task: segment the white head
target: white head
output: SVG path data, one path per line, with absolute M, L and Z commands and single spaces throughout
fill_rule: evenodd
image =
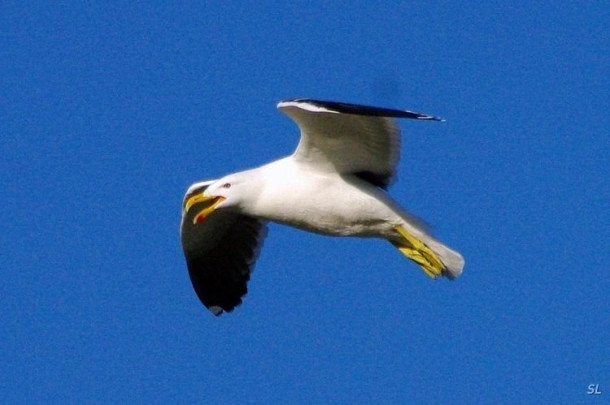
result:
M 243 174 L 247 172 L 241 172 L 239 173 L 231 174 L 217 180 L 207 181 L 193 184 L 187 191 L 184 199 L 183 208 L 183 214 L 187 214 L 192 207 L 196 206 L 198 211 L 193 218 L 193 223 L 196 224 L 202 221 L 217 209 L 230 209 L 241 213 L 243 209 L 257 195 L 256 191 L 257 187 L 252 177 Z

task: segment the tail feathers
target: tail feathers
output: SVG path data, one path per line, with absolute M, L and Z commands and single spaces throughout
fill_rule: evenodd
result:
M 403 225 L 397 225 L 395 228 L 401 237 L 400 241 L 392 241 L 393 244 L 407 257 L 417 263 L 428 276 L 435 278 L 442 275 L 450 279 L 458 277 L 462 272 L 464 265 L 464 259 L 458 252 L 454 251 L 433 238 L 421 232 L 409 232 Z
M 465 263 L 463 256 L 459 253 L 449 248 L 436 240 L 428 241 L 428 245 L 441 260 L 445 267 L 441 274 L 449 279 L 454 279 L 462 274 Z

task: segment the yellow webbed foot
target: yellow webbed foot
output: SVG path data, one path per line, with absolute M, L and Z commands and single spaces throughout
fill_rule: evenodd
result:
M 401 242 L 393 242 L 398 249 L 407 257 L 417 263 L 428 276 L 432 278 L 435 278 L 441 275 L 446 268 L 445 266 L 434 252 L 420 240 L 411 234 L 401 225 L 396 225 L 394 229 L 405 239 Z

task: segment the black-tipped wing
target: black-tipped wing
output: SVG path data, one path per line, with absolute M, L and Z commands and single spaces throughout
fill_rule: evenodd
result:
M 193 218 L 197 211 L 195 206 L 187 213 L 183 213 L 181 228 L 181 240 L 191 281 L 197 295 L 203 304 L 215 315 L 220 315 L 224 311 L 229 312 L 242 303 L 242 298 L 247 292 L 247 285 L 267 230 L 265 223 L 257 219 L 239 214 L 224 211 L 220 209 L 209 215 L 204 221 L 193 225 Z
M 422 113 L 406 110 L 401 110 L 370 106 L 355 104 L 340 102 L 328 101 L 309 99 L 294 99 L 280 102 L 280 104 L 298 103 L 305 104 L 309 104 L 315 108 L 308 108 L 312 111 L 318 109 L 323 112 L 324 110 L 338 113 L 360 115 L 382 117 L 388 117 L 426 120 L 443 121 L 442 118 Z
M 296 99 L 279 102 L 278 108 L 292 118 L 301 129 L 301 138 L 294 155 L 296 159 L 314 166 L 319 170 L 336 172 L 355 175 L 377 186 L 385 188 L 391 183 L 400 155 L 400 130 L 394 118 L 406 118 L 422 120 L 442 120 L 437 117 L 405 110 L 398 110 L 335 102 L 306 99 Z

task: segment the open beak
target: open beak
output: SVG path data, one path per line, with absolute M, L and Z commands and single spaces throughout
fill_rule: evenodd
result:
M 213 212 L 218 204 L 219 204 L 226 199 L 220 196 L 214 197 L 205 196 L 204 193 L 198 193 L 188 198 L 185 203 L 184 209 L 187 214 L 191 207 L 196 204 L 205 203 L 206 207 L 204 208 L 195 215 L 193 219 L 193 224 L 196 224 L 204 220 L 207 216 Z

